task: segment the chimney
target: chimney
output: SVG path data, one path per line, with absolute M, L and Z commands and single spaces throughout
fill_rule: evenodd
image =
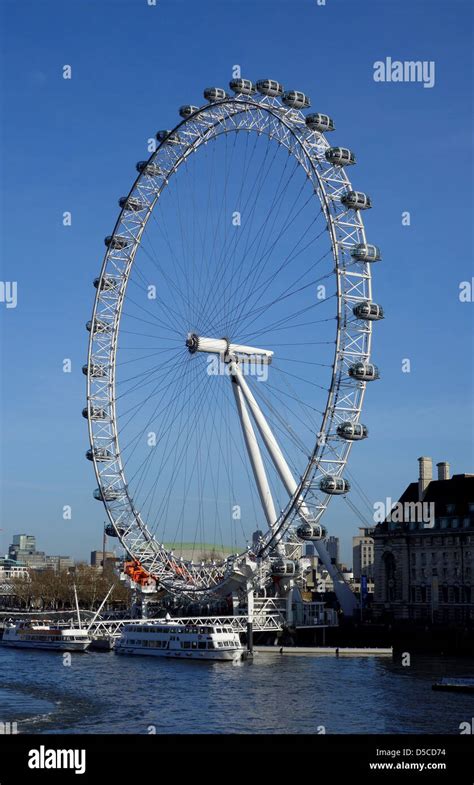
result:
M 429 484 L 432 479 L 432 459 L 429 457 L 421 457 L 418 459 L 419 465 L 419 501 L 422 501 L 425 495 L 427 488 Z
M 449 462 L 437 462 L 438 474 L 438 480 L 450 480 L 450 466 Z

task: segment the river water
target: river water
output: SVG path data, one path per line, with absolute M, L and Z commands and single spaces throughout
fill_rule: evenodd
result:
M 412 656 L 410 667 L 402 666 L 401 659 L 366 657 L 349 658 L 326 656 L 281 656 L 257 654 L 253 662 L 231 663 L 187 662 L 157 658 L 116 656 L 113 652 L 72 653 L 70 666 L 64 664 L 62 653 L 11 649 L 0 646 L 0 722 L 17 722 L 18 733 L 319 733 L 377 733 L 424 733 L 459 734 L 459 723 L 470 722 L 474 714 L 473 694 L 443 693 L 432 691 L 431 684 L 442 676 L 474 676 L 474 663 L 470 659 Z

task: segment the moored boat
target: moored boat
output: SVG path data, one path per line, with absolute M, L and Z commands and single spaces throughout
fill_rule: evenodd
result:
M 238 633 L 233 630 L 231 626 L 221 625 L 197 625 L 181 624 L 167 620 L 157 620 L 128 625 L 122 630 L 121 636 L 114 645 L 116 654 L 145 655 L 172 658 L 208 660 L 234 661 L 241 658 L 244 651 Z
M 89 647 L 91 640 L 87 630 L 76 627 L 56 624 L 46 621 L 7 621 L 5 625 L 2 641 L 3 645 L 12 647 L 69 651 L 84 651 Z

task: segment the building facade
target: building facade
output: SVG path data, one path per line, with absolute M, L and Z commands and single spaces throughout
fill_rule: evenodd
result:
M 8 557 L 10 561 L 18 563 L 32 569 L 52 569 L 57 570 L 68 569 L 74 565 L 74 560 L 68 556 L 57 555 L 49 556 L 45 552 L 36 550 L 36 539 L 34 535 L 18 534 L 13 536 L 11 545 L 9 546 Z
M 425 620 L 435 623 L 474 623 L 474 474 L 457 474 L 449 478 L 449 463 L 438 463 L 438 478 L 433 480 L 431 458 L 419 458 L 419 480 L 409 485 L 384 521 L 374 528 L 374 570 L 375 582 L 374 615 L 399 620 Z
M 365 575 L 369 581 L 373 582 L 374 572 L 374 527 L 359 527 L 359 534 L 353 537 L 353 572 L 355 581 L 360 582 L 361 576 Z
M 330 557 L 335 564 L 340 564 L 340 542 L 338 537 L 330 536 L 325 540 L 325 544 Z

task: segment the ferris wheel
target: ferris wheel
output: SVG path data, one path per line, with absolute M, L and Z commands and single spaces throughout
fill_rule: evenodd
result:
M 225 595 L 250 582 L 261 587 L 270 580 L 295 577 L 298 561 L 291 558 L 291 544 L 310 541 L 334 579 L 336 570 L 326 550 L 321 519 L 331 498 L 351 491 L 344 469 L 353 443 L 367 438 L 368 429 L 359 421 L 367 383 L 379 378 L 378 368 L 370 361 L 372 322 L 383 319 L 383 309 L 372 300 L 371 265 L 381 259 L 379 248 L 367 242 L 361 213 L 371 207 L 369 195 L 353 189 L 346 170 L 356 162 L 350 149 L 330 145 L 325 136 L 335 128 L 330 115 L 306 112 L 310 99 L 300 91 L 286 91 L 279 82 L 267 79 L 255 83 L 241 77 L 230 82 L 231 94 L 220 88 L 206 88 L 204 106 L 182 105 L 178 124 L 171 130 L 158 131 L 148 159 L 137 163 L 137 176 L 128 194 L 119 200 L 120 214 L 106 244 L 89 331 L 86 409 L 90 439 L 87 458 L 93 462 L 98 484 L 94 497 L 106 506 L 109 533 L 117 536 L 134 562 L 168 591 L 193 597 Z M 350 592 L 341 583 L 342 605 L 351 606 Z

